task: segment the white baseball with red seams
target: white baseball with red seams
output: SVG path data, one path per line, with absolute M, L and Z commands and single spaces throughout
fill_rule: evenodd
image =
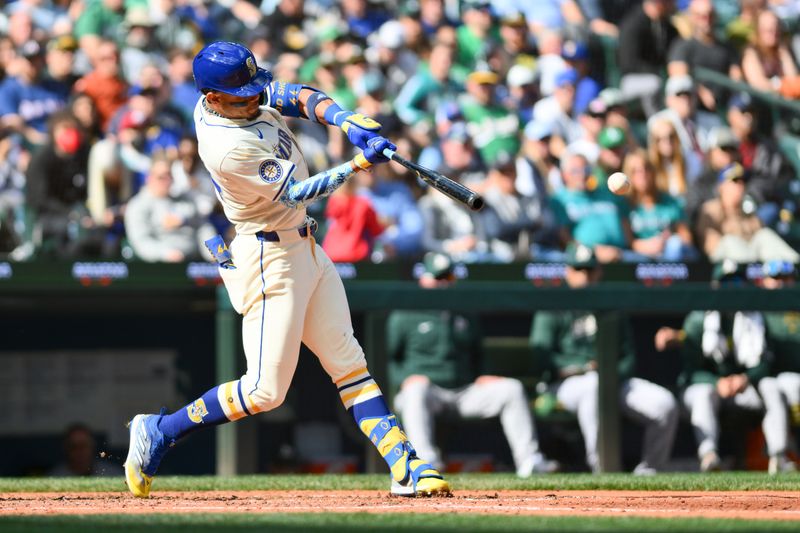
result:
M 615 172 L 608 177 L 607 184 L 609 189 L 612 193 L 620 195 L 627 194 L 631 188 L 631 183 L 627 175 L 621 172 Z

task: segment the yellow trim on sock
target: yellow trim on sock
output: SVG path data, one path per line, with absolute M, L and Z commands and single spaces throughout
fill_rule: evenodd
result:
M 253 402 L 250 398 L 250 394 L 242 394 L 243 398 L 244 398 L 247 405 L 248 410 L 251 414 L 255 414 L 260 412 L 260 411 Z
M 223 393 L 223 397 L 221 402 L 227 418 L 230 420 L 234 420 L 237 410 L 234 399 L 232 395 L 233 382 L 228 382 L 224 384 Z
M 361 395 L 367 394 L 374 391 L 378 391 L 379 387 L 377 384 L 373 383 L 359 389 L 355 391 L 341 396 L 342 402 L 346 404 L 349 401 L 356 398 Z
M 342 382 L 353 380 L 357 377 L 361 377 L 362 374 L 368 374 L 367 367 L 362 367 L 350 373 L 336 381 L 335 383 L 337 387 L 346 384 Z
M 237 407 L 237 399 L 234 393 L 233 388 L 236 381 L 232 381 L 225 384 L 224 391 L 224 401 L 228 411 L 226 415 L 229 420 L 234 421 L 242 418 L 246 416 L 246 414 L 243 407 Z

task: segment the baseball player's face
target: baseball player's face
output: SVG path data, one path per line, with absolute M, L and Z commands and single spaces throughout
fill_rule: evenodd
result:
M 210 92 L 207 96 L 207 101 L 214 111 L 228 118 L 235 119 L 251 119 L 256 117 L 259 113 L 260 94 L 250 97 L 238 97 L 222 93 L 214 92 Z

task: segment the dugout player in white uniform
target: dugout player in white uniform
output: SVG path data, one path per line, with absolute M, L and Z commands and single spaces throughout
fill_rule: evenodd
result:
M 449 486 L 437 470 L 419 458 L 387 406 L 379 388 L 367 370 L 364 352 L 354 337 L 344 288 L 332 262 L 313 238 L 314 221 L 306 216 L 305 205 L 332 192 L 359 170 L 387 161 L 381 150 L 395 146 L 377 133 L 381 125 L 370 118 L 343 110 L 321 91 L 304 85 L 273 82 L 271 72 L 258 68 L 252 53 L 240 44 L 216 41 L 200 51 L 192 62 L 197 88 L 203 93 L 194 115 L 201 159 L 208 169 L 227 217 L 235 226 L 237 234 L 228 250 L 220 237 L 207 243 L 220 262 L 220 272 L 235 310 L 243 315 L 243 341 L 248 370 L 240 379 L 214 387 L 189 405 L 171 414 L 137 414 L 130 423 L 130 447 L 125 465 L 127 486 L 135 496 L 148 497 L 153 477 L 165 453 L 178 439 L 199 428 L 218 425 L 278 407 L 283 402 L 297 365 L 300 343 L 305 343 L 316 355 L 338 389 L 342 402 L 387 462 L 392 473 L 391 493 L 400 496 L 449 494 Z M 363 152 L 342 165 L 310 177 L 301 148 L 282 117 L 286 115 L 339 126 Z

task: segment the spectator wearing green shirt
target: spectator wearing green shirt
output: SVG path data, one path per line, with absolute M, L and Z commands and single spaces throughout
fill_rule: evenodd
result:
M 390 382 L 400 389 L 395 401 L 396 410 L 401 417 L 405 431 L 414 441 L 418 454 L 435 465 L 442 465 L 442 456 L 434 441 L 436 417 L 460 419 L 474 418 L 485 419 L 499 417 L 510 448 L 518 477 L 528 477 L 534 473 L 549 473 L 558 469 L 558 464 L 545 458 L 539 450 L 537 434 L 523 386 L 518 379 L 482 374 L 480 370 L 483 355 L 481 347 L 482 335 L 477 317 L 469 314 L 435 310 L 421 311 L 394 311 L 389 317 L 387 325 L 387 342 L 390 361 Z M 425 272 L 419 279 L 420 286 L 432 290 L 444 290 L 455 281 L 452 262 L 446 254 L 428 253 L 424 261 Z
M 619 127 L 611 126 L 607 126 L 600 131 L 597 138 L 598 145 L 600 149 L 598 155 L 597 162 L 593 169 L 593 174 L 597 182 L 598 187 L 605 188 L 607 184 L 607 180 L 610 175 L 621 170 L 624 158 L 629 148 L 629 145 L 625 135 L 625 130 Z
M 596 339 L 598 324 L 594 314 L 586 311 L 538 311 L 534 317 L 530 339 L 530 343 L 538 373 L 563 409 L 576 414 L 584 440 L 587 465 L 595 472 L 598 467 L 597 441 L 598 431 L 598 384 Z M 678 419 L 677 403 L 671 393 L 663 387 L 635 376 L 635 359 L 632 330 L 627 319 L 620 321 L 620 349 L 617 371 L 621 386 L 619 398 L 622 410 L 629 417 L 646 425 L 642 459 L 634 470 L 635 474 L 648 475 L 664 468 L 670 456 Z M 565 279 L 571 289 L 580 289 L 596 283 L 603 276 L 592 249 L 582 244 L 569 248 Z
M 497 74 L 488 70 L 481 70 L 470 73 L 467 79 L 467 94 L 462 96 L 459 100 L 459 105 L 473 142 L 484 161 L 491 161 L 496 160 L 499 154 L 504 152 L 515 155 L 519 152 L 521 144 L 520 137 L 520 121 L 516 113 L 512 112 L 501 105 L 496 98 L 496 90 L 500 80 Z
M 499 30 L 493 19 L 491 12 L 491 3 L 487 0 L 466 0 L 463 4 L 462 20 L 463 24 L 457 30 L 456 36 L 457 42 L 457 53 L 456 62 L 469 71 L 475 70 L 479 62 L 486 62 L 493 47 L 501 41 Z
M 692 311 L 685 319 L 682 329 L 662 328 L 656 333 L 655 344 L 658 350 L 680 347 L 683 358 L 683 369 L 678 381 L 682 403 L 688 411 L 698 445 L 698 454 L 701 472 L 721 470 L 721 462 L 718 452 L 720 410 L 734 407 L 757 412 L 764 411 L 762 426 L 770 459 L 769 472 L 773 474 L 786 470 L 788 437 L 787 409 L 780 392 L 777 379 L 771 376 L 773 362 L 771 348 L 768 342 L 764 316 L 759 312 L 745 311 L 725 312 L 711 311 Z M 725 261 L 714 268 L 713 277 L 715 286 L 740 285 L 747 282 L 745 270 L 732 261 Z
M 119 44 L 123 44 L 126 29 L 123 24 L 125 15 L 125 9 L 136 7 L 148 8 L 148 0 L 89 0 L 75 23 L 74 34 L 78 40 L 82 51 L 92 60 L 95 56 L 102 39 L 110 39 Z
M 654 168 L 643 149 L 637 149 L 626 156 L 623 165 L 623 172 L 631 179 L 632 189 L 630 196 L 631 208 L 629 214 L 631 229 L 633 234 L 632 249 L 636 252 L 656 260 L 671 261 L 680 261 L 696 259 L 698 254 L 692 245 L 692 239 L 680 201 L 666 193 L 659 191 L 656 184 Z
M 452 81 L 450 77 L 455 51 L 451 45 L 439 42 L 434 45 L 430 52 L 428 62 L 420 62 L 417 72 L 404 84 L 394 103 L 397 115 L 404 124 L 411 126 L 415 126 L 422 122 L 426 123 L 432 127 L 434 114 L 439 105 L 454 96 L 460 89 L 459 85 Z
M 625 201 L 615 197 L 606 187 L 598 187 L 585 157 L 579 154 L 569 154 L 562 159 L 561 170 L 564 186 L 552 196 L 551 203 L 557 224 L 561 227 L 561 238 L 563 245 L 573 241 L 592 248 L 600 262 L 611 262 L 621 260 L 623 256 L 632 258 L 629 244 L 632 240 L 630 226 L 628 222 L 628 208 Z

